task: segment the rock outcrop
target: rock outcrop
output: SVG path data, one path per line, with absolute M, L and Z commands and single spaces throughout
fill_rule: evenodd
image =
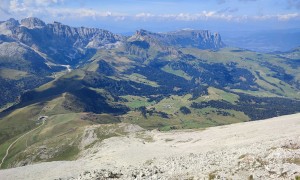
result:
M 56 22 L 47 24 L 38 18 L 30 17 L 21 20 L 20 22 L 12 18 L 6 21 L 0 22 L 0 70 L 5 69 L 8 71 L 17 71 L 27 75 L 17 81 L 12 79 L 8 80 L 4 77 L 0 77 L 0 106 L 2 106 L 9 102 L 14 102 L 20 94 L 27 90 L 32 89 L 50 80 L 50 78 L 45 78 L 58 71 L 62 71 L 66 68 L 64 67 L 75 66 L 83 59 L 87 59 L 95 53 L 95 49 L 106 48 L 112 48 L 120 45 L 123 38 L 106 30 L 94 28 L 77 27 L 72 27 Z M 27 82 L 31 80 L 32 84 Z
M 154 46 L 159 44 L 161 45 L 168 46 L 189 47 L 193 47 L 201 49 L 212 49 L 216 50 L 221 48 L 225 46 L 226 45 L 222 42 L 220 34 L 216 33 L 211 33 L 210 31 L 206 30 L 182 30 L 174 32 L 164 33 L 155 33 L 151 32 L 141 29 L 136 32 L 130 39 L 132 41 L 138 41 L 136 40 L 145 41 L 149 43 L 149 44 Z
M 300 125 L 300 114 L 294 114 L 261 121 L 242 123 L 225 126 L 208 128 L 202 131 L 196 130 L 167 132 L 149 131 L 139 131 L 139 128 L 131 127 L 129 133 L 123 136 L 114 137 L 98 142 L 81 152 L 81 157 L 75 161 L 70 161 L 50 162 L 9 169 L 0 171 L 0 179 L 19 179 L 26 176 L 29 179 L 49 179 L 78 180 L 115 179 L 134 179 L 138 180 L 147 179 L 264 179 L 268 180 L 275 179 L 283 180 L 288 179 L 298 179 L 300 176 L 300 134 L 298 130 Z
M 186 48 L 190 47 L 194 48 L 205 49 L 217 50 L 225 46 L 221 39 L 221 37 L 218 33 L 214 33 L 214 34 L 209 31 L 205 30 L 183 30 L 174 32 L 164 33 L 156 33 L 141 29 L 141 30 L 136 31 L 136 33 L 132 36 L 127 39 L 126 50 L 131 54 L 136 55 L 145 60 L 145 59 L 158 58 L 156 57 L 150 57 L 154 54 L 158 54 L 162 56 L 169 56 L 175 59 L 181 57 L 182 52 L 177 48 Z
M 46 26 L 45 22 L 44 22 L 41 20 L 37 18 L 31 17 L 27 18 L 21 20 L 21 25 L 29 29 L 40 28 L 44 28 Z
M 20 22 L 12 18 L 6 21 L 0 23 L 0 42 L 9 42 L 14 41 L 26 45 L 36 51 L 47 56 L 48 60 L 56 64 L 62 64 L 75 65 L 88 54 L 90 49 L 112 48 L 117 47 L 126 42 L 126 38 L 103 29 L 80 27 L 71 27 L 58 22 L 55 22 L 47 24 L 38 18 L 31 17 L 20 20 Z M 151 47 L 165 54 L 169 54 L 174 57 L 180 54 L 174 47 L 194 47 L 202 49 L 212 49 L 216 50 L 224 46 L 220 36 L 218 33 L 212 33 L 208 31 L 184 30 L 167 33 L 154 33 L 144 30 L 138 30 L 136 34 L 129 38 L 127 41 L 130 46 L 128 49 L 133 53 L 141 56 L 147 58 L 149 55 L 143 51 Z
M 95 28 L 75 27 L 71 27 L 58 22 L 55 22 L 47 24 L 41 20 L 37 18 L 30 17 L 30 18 L 21 19 L 21 23 L 14 19 L 10 19 L 0 24 L 0 33 L 3 37 L 1 39 L 2 41 L 13 40 L 16 42 L 22 43 L 28 46 L 37 51 L 47 55 L 47 57 L 54 63 L 75 65 L 82 58 L 86 55 L 87 50 L 90 49 L 111 48 L 119 45 L 122 38 L 121 36 L 112 33 L 106 30 Z

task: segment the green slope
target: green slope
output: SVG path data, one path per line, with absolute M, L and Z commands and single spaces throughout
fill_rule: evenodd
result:
M 21 139 L 12 149 L 3 167 L 9 167 L 22 165 L 33 162 L 59 160 L 70 160 L 75 158 L 82 149 L 81 144 L 85 128 L 98 123 L 99 129 L 95 131 L 99 140 L 126 133 L 122 129 L 118 129 L 121 123 L 137 124 L 146 129 L 170 130 L 175 129 L 200 128 L 261 119 L 292 113 L 300 112 L 300 67 L 295 60 L 292 65 L 289 60 L 279 54 L 264 54 L 232 48 L 225 48 L 218 51 L 202 50 L 194 48 L 186 48 L 176 49 L 176 53 L 159 53 L 161 46 L 157 47 L 152 44 L 148 49 L 138 50 L 137 47 L 130 48 L 127 46 L 109 50 L 100 50 L 90 59 L 71 72 L 60 76 L 54 80 L 22 95 L 19 103 L 1 113 L 0 128 L 0 158 L 4 156 L 6 149 L 16 138 L 38 126 L 37 119 L 41 116 L 49 116 L 44 126 Z M 17 78 L 23 72 L 13 71 L 12 78 Z M 7 77 L 7 69 L 1 73 Z M 143 53 L 148 56 L 140 56 L 139 53 Z M 113 133 L 103 133 L 102 130 Z M 39 155 L 33 157 L 31 153 Z M 29 162 L 28 157 L 32 158 Z

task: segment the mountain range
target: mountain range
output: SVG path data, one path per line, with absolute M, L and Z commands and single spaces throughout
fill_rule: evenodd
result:
M 239 48 L 226 47 L 219 34 L 204 30 L 183 30 L 166 33 L 156 33 L 141 29 L 131 36 L 124 36 L 96 28 L 72 27 L 56 22 L 47 24 L 38 18 L 26 18 L 20 21 L 10 19 L 0 23 L 0 105 L 3 109 L 0 115 L 0 158 L 4 158 L 7 147 L 24 133 L 40 126 L 32 135 L 22 138 L 5 159 L 2 168 L 21 166 L 42 161 L 67 160 L 75 159 L 82 150 L 89 148 L 94 144 L 88 143 L 82 148 L 82 138 L 87 129 L 93 127 L 98 141 L 114 136 L 125 135 L 127 131 L 116 127 L 121 123 L 134 124 L 146 129 L 157 129 L 161 131 L 180 129 L 201 128 L 262 119 L 300 112 L 300 48 L 286 52 L 266 53 L 255 52 Z M 46 123 L 40 124 L 46 118 Z
M 14 19 L 10 19 L 0 24 L 0 56 L 1 60 L 2 74 L 12 69 L 16 76 L 6 78 L 16 81 L 6 81 L 5 78 L 0 78 L 3 82 L 0 105 L 2 106 L 9 102 L 14 102 L 20 93 L 38 86 L 50 80 L 51 76 L 54 72 L 58 72 L 64 69 L 66 65 L 75 67 L 86 61 L 93 56 L 98 49 L 109 49 L 118 47 L 122 44 L 129 44 L 129 49 L 131 49 L 131 53 L 142 53 L 146 46 L 150 47 L 146 40 L 148 40 L 152 47 L 158 48 L 156 51 L 179 54 L 174 48 L 165 47 L 174 44 L 183 47 L 189 45 L 196 47 L 217 49 L 224 46 L 218 34 L 212 34 L 207 31 L 185 31 L 175 32 L 168 34 L 161 34 L 148 32 L 144 30 L 139 31 L 131 38 L 121 36 L 102 29 L 81 27 L 79 28 L 70 27 L 57 22 L 47 24 L 37 18 L 24 18 L 20 22 Z M 18 74 L 22 74 L 22 81 L 20 81 Z M 30 77 L 30 83 L 26 77 Z M 189 38 L 184 39 L 186 36 Z

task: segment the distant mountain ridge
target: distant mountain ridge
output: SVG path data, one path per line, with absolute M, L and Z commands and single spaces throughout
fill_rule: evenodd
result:
M 90 58 L 100 49 L 111 49 L 126 46 L 125 50 L 134 55 L 138 55 L 145 60 L 150 58 L 155 59 L 157 54 L 163 56 L 167 54 L 172 58 L 176 58 L 180 57 L 182 53 L 178 48 L 187 47 L 191 47 L 216 50 L 225 46 L 218 33 L 213 34 L 208 31 L 181 30 L 177 32 L 163 33 L 155 33 L 144 30 L 138 30 L 133 36 L 129 37 L 116 34 L 109 31 L 97 28 L 75 27 L 71 27 L 55 21 L 52 23 L 47 23 L 35 17 L 29 17 L 19 21 L 13 18 L 0 22 L 0 74 L 3 68 L 5 72 L 13 68 L 14 72 L 23 74 L 22 78 L 15 82 L 5 79 L 6 77 L 0 77 L 1 84 L 12 84 L 1 88 L 2 92 L 5 92 L 6 96 L 2 93 L 0 99 L 0 106 L 15 99 L 20 93 L 29 88 L 35 87 L 45 82 L 45 76 L 51 76 L 52 73 L 64 70 L 66 64 L 72 67 L 76 67 Z M 30 77 L 36 77 L 38 82 L 30 86 L 23 84 L 24 80 Z M 14 89 L 15 94 L 10 92 L 10 88 Z
M 158 42 L 164 45 L 183 47 L 193 47 L 201 49 L 214 49 L 216 50 L 221 48 L 225 46 L 226 45 L 222 42 L 220 34 L 216 33 L 211 33 L 210 31 L 206 30 L 181 30 L 173 32 L 163 33 L 155 33 L 151 32 L 142 29 L 137 31 L 136 32 L 131 38 L 132 39 L 148 40 L 153 43 Z
M 182 48 L 194 48 L 201 49 L 218 50 L 226 45 L 222 42 L 221 37 L 218 33 L 212 33 L 206 30 L 182 30 L 174 32 L 160 33 L 151 32 L 143 29 L 136 31 L 136 33 L 127 39 L 126 48 L 131 54 L 140 56 L 144 59 L 153 59 L 157 58 L 157 53 L 159 57 L 167 55 L 171 58 L 181 58 L 183 53 L 179 50 Z
M 106 30 L 95 28 L 89 28 L 81 27 L 75 28 L 56 22 L 47 24 L 38 18 L 30 17 L 19 21 L 12 18 L 6 21 L 0 22 L 0 88 L 0 106 L 16 100 L 24 91 L 32 89 L 45 83 L 53 78 L 52 74 L 66 69 L 64 65 L 78 66 L 78 64 L 93 55 L 96 49 L 106 48 L 110 49 L 120 45 L 124 38 Z
M 74 65 L 84 58 L 87 53 L 86 51 L 90 49 L 113 48 L 127 42 L 127 37 L 115 34 L 109 31 L 97 28 L 73 27 L 68 26 L 55 21 L 52 23 L 47 24 L 38 18 L 30 17 L 21 20 L 20 22 L 12 18 L 6 21 L 0 23 L 0 42 L 13 42 L 11 41 L 22 43 L 34 49 L 35 50 L 47 55 L 51 62 L 61 64 L 65 64 Z M 153 45 L 158 43 L 162 46 L 193 47 L 204 49 L 212 49 L 216 50 L 225 46 L 221 39 L 221 36 L 217 33 L 212 33 L 206 30 L 182 30 L 174 32 L 164 33 L 155 33 L 140 29 L 133 36 L 129 37 L 129 41 L 138 40 L 144 40 Z
M 14 19 L 10 19 L 0 24 L 0 34 L 2 34 L 2 41 L 6 39 L 10 39 L 12 41 L 20 42 L 25 44 L 36 50 L 46 54 L 50 58 L 56 63 L 63 64 L 76 64 L 79 60 L 85 56 L 85 49 L 92 48 L 97 49 L 105 47 L 106 48 L 116 46 L 119 41 L 123 40 L 121 36 L 114 34 L 106 30 L 95 28 L 88 28 L 82 27 L 76 28 L 65 25 L 58 22 L 47 24 L 41 20 L 37 18 L 30 17 L 30 18 L 21 19 L 21 23 Z

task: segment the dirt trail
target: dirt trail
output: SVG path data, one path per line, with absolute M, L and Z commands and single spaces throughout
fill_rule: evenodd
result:
M 16 143 L 22 138 L 34 131 L 44 125 L 44 124 L 46 120 L 43 120 L 43 123 L 39 126 L 35 128 L 24 134 L 18 138 L 13 142 L 10 144 L 6 151 L 6 153 L 4 157 L 2 159 L 0 166 L 1 169 L 2 165 L 4 162 L 9 153 L 9 151 L 13 146 L 15 143 Z
M 300 177 L 300 114 L 294 114 L 265 120 L 228 125 L 208 128 L 204 130 L 188 130 L 164 132 L 152 131 L 146 131 L 142 134 L 130 133 L 126 136 L 113 137 L 96 143 L 90 148 L 83 150 L 79 159 L 74 161 L 61 161 L 40 163 L 11 169 L 0 170 L 0 180 L 7 180 L 13 179 L 40 180 L 60 179 L 67 180 L 109 179 L 111 177 L 118 177 L 122 179 L 210 179 L 282 179 L 295 179 L 296 175 Z

